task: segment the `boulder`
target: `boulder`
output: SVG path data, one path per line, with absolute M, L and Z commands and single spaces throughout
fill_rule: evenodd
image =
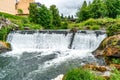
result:
M 2 41 L 0 41 L 0 53 L 10 51 L 11 49 L 10 44 L 6 42 Z
M 120 57 L 120 34 L 116 35 L 115 35 L 107 38 L 103 40 L 98 48 L 98 49 L 93 52 L 96 57 L 102 56 L 107 57 Z

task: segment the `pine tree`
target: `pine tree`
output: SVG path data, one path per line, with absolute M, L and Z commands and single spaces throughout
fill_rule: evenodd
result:
M 82 7 L 80 8 L 79 9 L 77 13 L 76 14 L 77 18 L 78 16 L 78 22 L 85 20 L 89 18 L 88 16 L 89 16 L 87 8 L 87 3 L 88 2 L 84 1 Z

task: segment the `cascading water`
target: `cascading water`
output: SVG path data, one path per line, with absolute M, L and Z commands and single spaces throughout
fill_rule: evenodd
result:
M 90 53 L 98 47 L 100 43 L 106 36 L 105 31 L 79 31 L 74 34 L 74 38 L 71 37 L 73 37 L 73 33 L 68 31 L 14 31 L 10 33 L 9 33 L 7 41 L 11 43 L 12 47 L 13 50 L 9 52 L 1 54 L 0 57 L 0 80 L 54 80 L 53 78 L 57 77 L 58 75 L 63 74 L 70 69 L 75 67 L 79 67 L 81 65 L 85 63 L 94 63 L 97 61 L 96 60 L 92 54 Z M 71 49 L 70 47 L 71 45 Z

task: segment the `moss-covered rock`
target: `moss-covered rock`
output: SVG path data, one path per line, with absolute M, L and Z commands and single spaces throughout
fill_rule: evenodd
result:
M 112 57 L 120 57 L 120 34 L 112 36 L 111 36 L 103 40 L 101 44 L 100 45 L 97 50 L 94 51 L 94 54 L 97 56 Z
M 0 41 L 0 53 L 10 51 L 11 49 L 11 47 L 9 43 L 2 41 Z

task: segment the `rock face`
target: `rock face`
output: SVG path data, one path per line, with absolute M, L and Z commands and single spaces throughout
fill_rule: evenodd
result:
M 18 25 L 17 25 L 13 23 L 9 20 L 5 18 L 1 17 L 0 18 L 0 29 L 1 29 L 7 26 L 11 26 L 9 27 L 14 26 L 12 27 L 16 29 L 17 27 L 18 29 Z
M 111 57 L 115 57 L 119 58 L 120 56 L 120 34 L 116 35 L 109 37 L 102 41 L 102 42 L 97 50 L 92 53 L 96 54 L 94 55 L 98 57 L 98 56 Z
M 11 49 L 10 44 L 2 41 L 0 41 L 0 53 L 10 51 Z

